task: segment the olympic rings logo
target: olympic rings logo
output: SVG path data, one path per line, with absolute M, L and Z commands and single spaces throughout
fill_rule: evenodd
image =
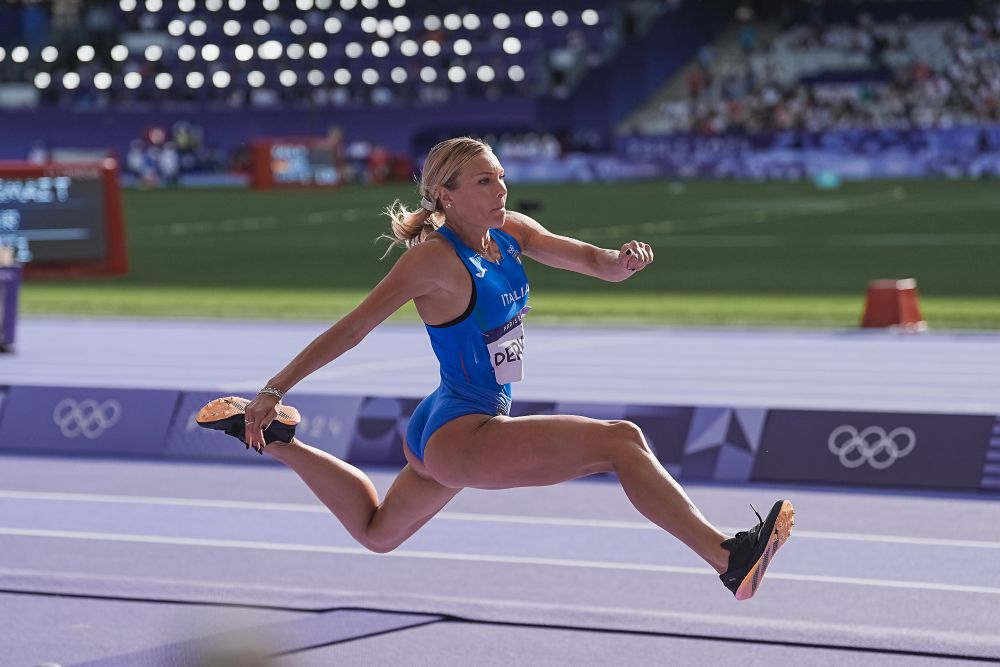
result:
M 843 425 L 833 430 L 829 437 L 828 446 L 831 452 L 838 457 L 841 464 L 847 468 L 858 468 L 867 462 L 873 469 L 882 470 L 888 468 L 898 460 L 912 452 L 916 444 L 916 436 L 913 430 L 907 427 L 899 427 L 889 432 L 878 426 L 871 426 L 860 431 L 850 425 Z
M 122 411 L 120 403 L 115 400 L 108 400 L 98 404 L 96 400 L 88 399 L 78 402 L 70 397 L 61 401 L 55 408 L 53 414 L 53 420 L 66 438 L 74 438 L 81 435 L 88 439 L 95 439 L 119 422 Z

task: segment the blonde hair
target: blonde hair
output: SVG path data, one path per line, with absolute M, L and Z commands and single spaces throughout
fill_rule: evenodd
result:
M 483 141 L 469 137 L 459 137 L 443 141 L 434 146 L 426 157 L 419 182 L 419 196 L 433 205 L 434 210 L 430 211 L 422 206 L 410 211 L 399 199 L 382 212 L 390 218 L 391 235 L 385 234 L 379 236 L 392 241 L 383 258 L 396 246 L 409 248 L 425 240 L 427 236 L 445 223 L 444 210 L 436 195 L 438 185 L 454 190 L 459 172 L 470 160 L 485 153 L 492 153 L 491 147 Z

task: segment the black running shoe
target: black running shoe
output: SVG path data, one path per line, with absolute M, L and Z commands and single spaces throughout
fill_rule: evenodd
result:
M 719 577 L 724 585 L 733 592 L 737 600 L 746 600 L 753 596 L 759 588 L 766 570 L 777 551 L 789 539 L 794 521 L 794 508 L 789 500 L 780 500 L 774 504 L 766 519 L 762 519 L 755 509 L 751 506 L 759 520 L 759 524 L 748 531 L 740 531 L 733 537 L 722 542 L 722 546 L 730 551 L 728 570 Z
M 209 429 L 220 430 L 243 441 L 245 434 L 245 410 L 250 401 L 239 397 L 226 397 L 213 400 L 200 410 L 196 417 L 198 425 Z M 265 443 L 279 442 L 288 443 L 294 438 L 296 426 L 301 422 L 300 413 L 294 407 L 279 405 L 277 416 L 263 432 Z M 261 455 L 263 450 L 257 450 Z

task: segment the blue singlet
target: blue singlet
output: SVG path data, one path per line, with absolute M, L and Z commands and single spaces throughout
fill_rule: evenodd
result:
M 500 259 L 496 263 L 486 259 L 462 243 L 450 229 L 444 226 L 436 230 L 450 242 L 468 270 L 472 281 L 472 293 L 467 311 L 454 321 L 439 325 L 425 325 L 440 365 L 441 385 L 417 406 L 408 424 L 406 442 L 412 453 L 422 460 L 427 441 L 440 426 L 457 417 L 470 414 L 509 415 L 511 403 L 511 383 L 523 379 L 522 358 L 524 347 L 522 318 L 527 311 L 529 287 L 521 261 L 521 247 L 512 236 L 500 230 L 488 230 L 500 249 Z

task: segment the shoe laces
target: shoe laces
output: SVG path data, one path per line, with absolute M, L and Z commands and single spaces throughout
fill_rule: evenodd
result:
M 735 534 L 734 538 L 730 538 L 737 543 L 749 538 L 756 533 L 758 533 L 764 524 L 762 517 L 751 502 L 750 506 L 758 519 L 758 525 L 746 531 L 740 531 Z

